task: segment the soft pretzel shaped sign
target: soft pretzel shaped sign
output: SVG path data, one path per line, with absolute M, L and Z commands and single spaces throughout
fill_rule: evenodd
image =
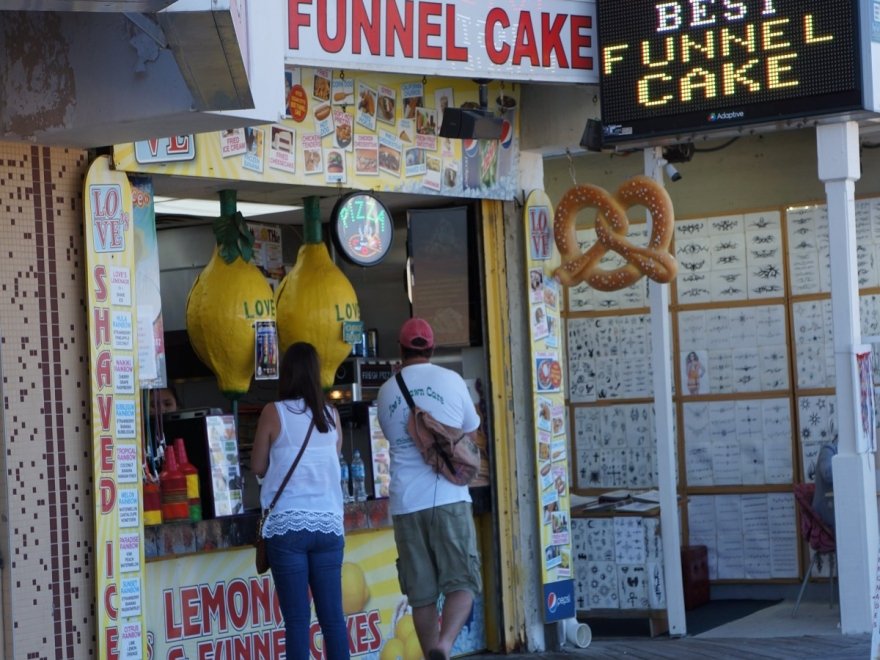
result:
M 636 176 L 622 184 L 613 197 L 603 188 L 589 184 L 579 185 L 567 191 L 556 209 L 554 220 L 554 238 L 562 258 L 562 264 L 553 274 L 567 287 L 583 282 L 601 291 L 614 291 L 632 286 L 644 275 L 657 282 L 668 283 L 676 276 L 678 265 L 673 255 L 669 251 L 674 225 L 674 215 L 671 199 L 664 188 L 648 177 Z M 629 226 L 626 209 L 633 206 L 643 206 L 650 212 L 652 219 L 651 235 L 646 248 L 634 245 L 626 239 Z M 599 240 L 584 253 L 580 252 L 577 242 L 575 220 L 577 213 L 588 206 L 598 210 L 594 228 Z M 610 250 L 616 252 L 626 260 L 627 264 L 612 271 L 599 268 L 600 259 Z

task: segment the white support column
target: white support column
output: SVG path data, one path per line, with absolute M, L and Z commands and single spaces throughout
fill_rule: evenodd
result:
M 649 285 L 649 297 L 651 318 L 653 382 L 656 446 L 661 513 L 660 512 L 669 633 L 673 636 L 682 636 L 686 634 L 686 625 L 681 564 L 681 533 L 676 480 L 676 458 L 677 450 L 673 427 L 674 414 L 672 396 L 671 322 L 669 308 L 669 285 L 651 281 Z M 663 185 L 663 169 L 659 161 L 662 156 L 660 148 L 651 148 L 644 151 L 645 174 Z
M 860 175 L 858 128 L 856 122 L 839 122 L 817 127 L 818 176 L 825 185 L 829 223 L 833 333 L 836 374 L 836 395 L 839 442 L 838 453 L 832 462 L 833 475 L 842 632 L 846 634 L 866 633 L 872 630 L 872 590 L 874 585 L 878 545 L 878 521 L 873 454 L 859 453 L 856 445 L 857 429 L 861 422 L 857 413 L 858 396 L 854 347 L 861 343 L 860 317 L 857 278 L 854 184 Z

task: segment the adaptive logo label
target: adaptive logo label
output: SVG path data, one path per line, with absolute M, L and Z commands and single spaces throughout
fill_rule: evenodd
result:
M 744 118 L 745 114 L 743 111 L 726 111 L 728 112 L 710 113 L 708 116 L 708 121 L 711 122 L 726 121 L 740 119 Z

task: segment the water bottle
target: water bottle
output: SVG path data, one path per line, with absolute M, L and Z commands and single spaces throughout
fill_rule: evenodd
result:
M 343 496 L 343 502 L 348 503 L 352 501 L 352 497 L 349 484 L 349 467 L 341 453 L 339 456 L 341 475 L 341 488 Z
M 354 496 L 354 500 L 358 502 L 366 501 L 367 497 L 365 486 L 365 466 L 360 454 L 359 450 L 354 450 L 351 468 Z

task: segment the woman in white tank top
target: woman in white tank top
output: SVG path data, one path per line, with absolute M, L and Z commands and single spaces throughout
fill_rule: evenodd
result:
M 270 565 L 285 625 L 287 658 L 308 660 L 310 651 L 309 631 L 311 614 L 310 588 L 323 638 L 322 645 L 328 660 L 346 660 L 350 657 L 347 628 L 342 606 L 341 573 L 344 545 L 343 507 L 339 459 L 342 439 L 338 414 L 325 400 L 321 386 L 318 356 L 312 344 L 298 342 L 288 348 L 282 360 L 279 376 L 279 401 L 265 406 L 258 422 L 251 458 L 251 469 L 263 478 L 261 489 L 261 506 L 266 509 L 281 487 L 284 478 L 306 439 L 313 420 L 314 426 L 301 459 L 263 526 Z

